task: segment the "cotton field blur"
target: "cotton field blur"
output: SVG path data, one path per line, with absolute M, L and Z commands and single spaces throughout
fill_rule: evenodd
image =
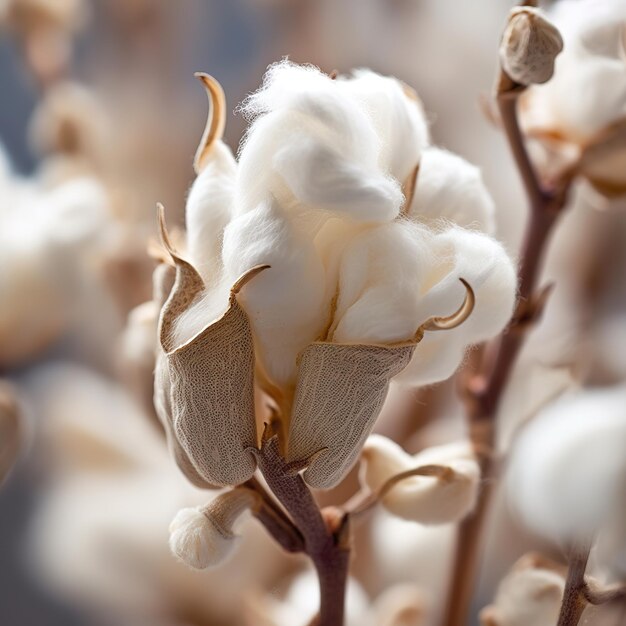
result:
M 0 0 L 0 625 L 5 626 L 523 626 L 626 626 L 626 0 L 562 0 L 522 3 L 500 0 Z M 287 478 L 299 481 L 332 544 L 322 556 L 280 486 Z M 184 350 L 232 315 L 240 315 L 227 337 L 214 338 L 198 362 L 186 362 Z M 343 580 L 325 584 L 322 561 L 345 547 Z M 218 428 L 183 421 L 198 410 L 215 411 Z M 280 442 L 278 479 L 266 465 L 272 437 Z M 314 349 L 347 349 L 339 365 Z M 201 399 L 202 386 L 219 388 Z

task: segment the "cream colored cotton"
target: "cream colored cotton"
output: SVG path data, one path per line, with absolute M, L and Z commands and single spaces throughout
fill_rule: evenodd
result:
M 486 235 L 460 228 L 448 228 L 434 236 L 428 257 L 427 276 L 422 282 L 419 319 L 420 323 L 433 316 L 448 315 L 459 307 L 463 300 L 465 291 L 459 279 L 464 278 L 472 288 L 475 295 L 475 306 L 472 315 L 459 327 L 443 332 L 426 333 L 423 339 L 417 346 L 410 364 L 395 380 L 399 383 L 407 385 L 422 385 L 437 382 L 451 376 L 461 363 L 468 346 L 487 340 L 502 331 L 509 321 L 515 302 L 516 273 L 509 256 L 501 245 Z
M 624 69 L 624 30 L 626 26 L 626 6 L 622 0 L 558 0 L 549 12 L 549 17 L 562 33 L 565 50 L 557 57 L 554 76 L 545 84 L 532 87 L 522 97 L 520 110 L 522 127 L 533 140 L 531 147 L 538 166 L 546 177 L 557 176 L 564 170 L 577 162 L 586 146 L 626 117 L 626 73 Z M 624 179 L 625 159 L 622 141 L 616 147 L 603 155 L 602 166 L 598 169 L 586 163 L 584 172 L 597 187 L 610 195 L 623 193 L 626 183 Z
M 479 466 L 467 441 L 428 448 L 413 456 L 406 453 L 398 444 L 380 435 L 371 435 L 365 444 L 362 455 L 361 481 L 375 494 L 393 476 L 409 470 L 427 466 L 440 466 L 441 474 L 434 476 L 412 476 L 397 483 L 382 499 L 383 506 L 391 513 L 405 519 L 427 524 L 440 524 L 459 520 L 472 511 L 477 498 L 480 475 Z
M 236 489 L 216 496 L 208 505 L 180 510 L 170 524 L 170 548 L 173 554 L 187 565 L 195 569 L 204 569 L 219 565 L 229 558 L 235 548 L 238 538 L 234 533 L 233 526 L 239 517 L 254 504 L 253 493 L 246 489 Z
M 583 390 L 571 393 L 544 409 L 529 425 L 521 435 L 513 455 L 508 477 L 507 486 L 510 503 L 534 531 L 560 543 L 584 537 L 603 528 L 604 522 L 619 513 L 614 510 L 620 506 L 618 496 L 623 488 L 626 476 L 626 390 L 622 387 L 610 387 L 603 389 Z
M 459 226 L 477 230 L 492 235 L 495 231 L 495 204 L 483 180 L 480 169 L 454 153 L 434 146 L 429 146 L 422 153 L 413 200 L 407 213 L 413 220 L 435 226 L 440 220 L 447 220 Z
M 480 618 L 481 626 L 530 626 L 531 624 L 539 626 L 556 626 L 558 618 L 565 585 L 564 569 L 551 566 L 546 559 L 532 555 L 526 555 L 517 562 L 500 584 L 493 604 L 481 611 Z

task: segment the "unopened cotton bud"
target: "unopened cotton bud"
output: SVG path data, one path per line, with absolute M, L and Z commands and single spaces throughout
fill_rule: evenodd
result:
M 426 524 L 446 523 L 460 520 L 474 508 L 478 492 L 480 469 L 468 442 L 460 442 L 429 448 L 414 456 L 409 455 L 397 444 L 388 438 L 373 434 L 367 441 L 362 454 L 361 480 L 374 492 L 382 488 L 390 479 L 404 472 L 422 467 L 433 469 L 426 475 L 416 475 L 402 479 L 383 496 L 382 504 L 391 513 L 402 518 Z
M 519 560 L 500 584 L 494 603 L 481 611 L 480 618 L 482 626 L 527 626 L 531 625 L 556 626 L 565 585 L 564 575 L 557 566 L 536 555 L 526 555 Z
M 508 23 L 503 35 L 499 51 L 500 61 L 505 72 L 515 81 L 523 85 L 539 84 L 547 82 L 553 76 L 555 59 L 563 48 L 563 41 L 557 28 L 548 21 L 537 8 L 524 6 L 514 8 L 511 12 Z
M 195 569 L 204 569 L 218 565 L 226 560 L 232 553 L 237 543 L 238 536 L 233 533 L 233 527 L 238 518 L 255 504 L 255 494 L 247 489 L 239 488 L 219 495 L 207 505 L 194 508 L 187 508 L 180 510 L 171 523 L 169 545 L 173 554 L 187 565 Z

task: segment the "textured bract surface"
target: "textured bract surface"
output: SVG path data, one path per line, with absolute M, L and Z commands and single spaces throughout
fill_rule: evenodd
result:
M 237 302 L 235 288 L 231 294 L 229 307 L 223 316 L 181 346 L 172 346 L 171 333 L 173 324 L 179 315 L 189 307 L 203 288 L 203 281 L 191 265 L 169 250 L 176 265 L 176 279 L 169 297 L 162 310 L 159 324 L 160 354 L 157 360 L 155 406 L 164 424 L 179 467 L 192 482 L 205 481 L 207 487 L 239 484 L 251 478 L 256 466 L 253 458 L 246 448 L 256 445 L 254 409 L 254 345 L 248 317 Z
M 288 461 L 301 461 L 325 448 L 312 462 L 303 475 L 310 487 L 328 489 L 337 484 L 357 460 L 359 453 L 379 414 L 387 395 L 390 379 L 407 366 L 416 344 L 405 344 L 398 346 L 352 345 L 317 342 L 309 346 L 302 354 L 288 441 Z

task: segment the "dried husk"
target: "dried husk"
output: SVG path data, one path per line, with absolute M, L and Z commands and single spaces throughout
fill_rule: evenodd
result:
M 261 269 L 253 268 L 232 287 L 228 309 L 221 318 L 210 324 L 192 339 L 180 346 L 172 345 L 171 333 L 173 325 L 178 316 L 189 307 L 204 287 L 202 279 L 191 265 L 179 257 L 169 244 L 162 224 L 164 242 L 176 266 L 176 279 L 171 292 L 161 312 L 159 323 L 159 342 L 160 346 L 155 375 L 155 406 L 165 428 L 179 467 L 192 482 L 207 487 L 241 484 L 251 477 L 256 467 L 254 459 L 247 449 L 256 445 L 256 436 L 254 406 L 254 349 L 252 333 L 247 315 L 239 305 L 236 296 L 240 288 Z
M 295 462 L 312 459 L 304 475 L 305 481 L 313 488 L 328 489 L 336 485 L 356 462 L 360 451 L 371 431 L 387 396 L 390 380 L 408 365 L 418 341 L 395 346 L 334 344 L 326 342 L 314 342 L 302 353 L 300 363 L 288 439 L 287 460 Z
M 511 12 L 509 20 L 501 41 L 499 53 L 502 66 L 508 76 L 518 83 L 524 85 L 539 84 L 547 82 L 552 76 L 554 72 L 554 61 L 563 48 L 563 41 L 559 32 L 535 7 L 515 7 Z

